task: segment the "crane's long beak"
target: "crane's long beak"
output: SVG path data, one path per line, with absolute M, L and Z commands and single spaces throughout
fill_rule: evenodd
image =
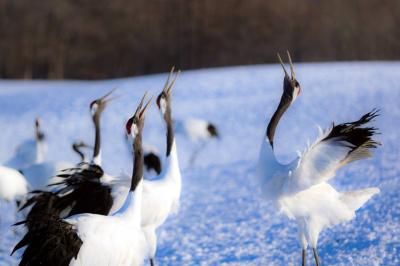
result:
M 285 74 L 285 79 L 286 77 L 289 81 L 290 79 L 290 78 L 286 70 L 283 62 L 281 58 L 279 53 L 277 53 L 278 58 L 281 66 Z
M 287 54 L 289 61 L 291 72 L 291 73 L 292 80 L 296 80 L 294 79 L 296 78 L 294 69 L 291 57 L 289 52 L 287 49 Z
M 153 98 L 154 97 L 150 97 L 150 98 L 142 110 L 139 115 L 139 117 L 142 117 L 151 103 L 151 102 Z
M 280 56 L 280 55 L 278 52 L 277 54 L 280 64 L 281 65 L 283 70 L 285 74 L 285 78 L 286 78 L 290 81 L 296 80 L 295 79 L 296 77 L 293 64 L 292 61 L 291 56 L 288 50 L 287 53 L 287 54 L 289 62 L 291 72 L 291 76 L 289 76 L 289 75 Z
M 109 92 L 103 96 L 99 99 L 101 104 L 105 105 L 110 102 L 114 100 L 119 98 L 119 96 L 110 97 L 116 90 L 117 88 L 116 87 L 114 88 Z
M 165 94 L 170 94 L 173 87 L 180 73 L 180 70 L 176 71 L 178 72 L 174 72 L 174 68 L 173 66 L 168 76 L 165 85 L 164 83 L 163 92 L 167 93 Z M 171 82 L 170 83 L 171 78 L 173 75 L 174 75 L 174 76 Z M 174 74 L 175 73 L 175 76 Z

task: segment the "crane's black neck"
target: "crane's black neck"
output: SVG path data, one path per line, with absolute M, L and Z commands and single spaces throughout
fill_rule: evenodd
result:
M 95 114 L 93 118 L 94 123 L 95 127 L 95 141 L 93 153 L 93 157 L 92 160 L 99 156 L 100 152 L 101 137 L 100 132 L 100 116 L 96 114 Z
M 144 161 L 142 145 L 142 134 L 143 133 L 139 132 L 138 133 L 135 137 L 133 144 L 134 155 L 133 166 L 133 170 L 131 184 L 130 191 L 134 191 L 139 183 L 143 176 L 143 167 Z
M 35 129 L 35 137 L 37 142 L 42 142 L 44 140 L 45 136 L 45 134 L 41 131 L 40 130 L 39 126 L 36 126 Z
M 82 151 L 80 150 L 78 145 L 74 144 L 73 143 L 72 147 L 75 152 L 80 156 L 81 160 L 81 162 L 84 162 L 85 161 L 85 157 Z
M 278 124 L 281 118 L 286 111 L 289 107 L 291 103 L 293 98 L 291 92 L 290 93 L 291 87 L 286 78 L 285 77 L 284 84 L 284 91 L 281 98 L 280 102 L 267 127 L 267 129 L 266 134 L 273 149 L 273 144 L 275 132 Z
M 168 103 L 166 110 L 166 112 L 164 116 L 164 119 L 166 123 L 167 129 L 167 143 L 166 152 L 166 156 L 169 157 L 171 152 L 174 139 L 174 133 L 172 117 L 171 112 L 171 108 L 169 104 Z

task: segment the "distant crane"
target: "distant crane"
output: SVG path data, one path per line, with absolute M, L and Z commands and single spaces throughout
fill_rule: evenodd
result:
M 35 163 L 31 164 L 19 169 L 23 174 L 28 182 L 30 189 L 34 190 L 41 189 L 45 189 L 48 184 L 50 179 L 55 176 L 58 172 L 64 169 L 73 167 L 73 163 L 62 161 L 45 161 L 44 156 L 44 152 L 45 146 L 44 142 L 45 136 L 41 129 L 41 120 L 36 118 L 35 125 L 36 147 L 36 158 Z
M 45 142 L 44 144 L 45 134 L 41 130 L 41 120 L 38 116 L 35 120 L 34 127 L 35 138 L 27 140 L 20 144 L 17 148 L 13 156 L 5 165 L 12 168 L 17 169 L 23 169 L 33 164 L 38 163 L 43 163 L 46 147 Z
M 201 119 L 195 118 L 188 118 L 175 121 L 176 127 L 176 132 L 184 136 L 197 146 L 193 152 L 191 156 L 189 161 L 189 165 L 194 165 L 196 159 L 199 153 L 206 145 L 209 140 L 214 139 L 220 138 L 220 135 L 216 125 L 209 121 Z
M 283 93 L 278 107 L 268 125 L 259 156 L 258 178 L 260 183 L 263 196 L 274 205 L 289 218 L 297 221 L 300 242 L 302 249 L 302 266 L 306 265 L 306 249 L 309 244 L 312 248 L 316 266 L 320 266 L 320 262 L 317 251 L 317 244 L 319 233 L 325 228 L 330 227 L 344 221 L 349 221 L 355 217 L 355 211 L 359 208 L 375 194 L 380 192 L 378 188 L 369 188 L 346 192 L 339 192 L 327 182 L 335 176 L 336 170 L 353 161 L 363 159 L 371 156 L 371 149 L 376 148 L 379 143 L 371 138 L 377 133 L 377 128 L 364 126 L 378 115 L 375 110 L 364 115 L 357 121 L 335 125 L 322 132 L 317 141 L 305 150 L 300 157 L 285 165 L 278 162 L 274 153 L 274 136 L 277 125 L 283 114 L 299 95 L 301 90 L 300 85 L 296 79 L 293 66 L 289 52 L 287 52 L 292 76 L 289 76 L 279 55 L 278 57 L 285 74 L 283 85 Z
M 78 154 L 80 158 L 80 162 L 82 163 L 86 163 L 88 160 L 85 154 L 85 153 L 82 152 L 81 148 L 94 148 L 91 146 L 86 144 L 85 142 L 81 141 L 75 141 L 72 145 L 72 149 Z

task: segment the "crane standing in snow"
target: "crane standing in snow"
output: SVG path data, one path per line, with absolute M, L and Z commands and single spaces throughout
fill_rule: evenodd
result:
M 35 139 L 30 139 L 25 141 L 18 146 L 13 157 L 5 164 L 9 167 L 17 169 L 23 169 L 33 164 L 38 163 L 42 163 L 44 159 L 45 149 L 46 151 L 46 146 L 44 141 L 45 135 L 41 130 L 41 119 L 37 117 L 35 120 L 35 128 L 34 126 L 35 134 Z
M 45 189 L 52 177 L 53 177 L 62 170 L 68 168 L 73 167 L 73 163 L 62 161 L 45 161 L 44 156 L 45 145 L 44 142 L 45 135 L 41 129 L 41 120 L 36 118 L 35 125 L 36 147 L 36 158 L 35 163 L 29 165 L 23 168 L 19 169 L 23 174 L 28 182 L 31 190 Z
M 289 52 L 288 56 L 291 70 L 291 76 L 289 76 L 279 55 L 280 63 L 285 73 L 282 98 L 268 125 L 259 156 L 258 176 L 263 196 L 274 204 L 287 217 L 296 221 L 298 226 L 299 239 L 302 249 L 302 265 L 306 265 L 306 249 L 309 244 L 312 248 L 317 266 L 319 266 L 320 262 L 317 251 L 317 243 L 319 234 L 323 229 L 354 218 L 355 211 L 359 208 L 375 194 L 380 192 L 378 188 L 368 188 L 355 191 L 339 192 L 327 182 L 335 176 L 336 170 L 353 161 L 363 159 L 371 156 L 371 149 L 376 148 L 379 143 L 371 138 L 376 134 L 376 128 L 364 126 L 378 115 L 376 111 L 369 112 L 356 121 L 342 124 L 334 125 L 322 133 L 318 140 L 304 151 L 302 155 L 286 165 L 279 163 L 274 155 L 274 136 L 277 125 L 283 114 L 294 101 L 300 93 L 300 85 L 296 79 Z
M 170 213 L 178 210 L 181 188 L 181 176 L 175 138 L 174 134 L 171 103 L 172 89 L 177 78 L 180 72 L 178 71 L 170 83 L 170 78 L 174 72 L 174 68 L 172 68 L 162 91 L 157 98 L 157 105 L 165 122 L 167 131 L 166 134 L 166 161 L 165 166 L 160 174 L 160 178 L 152 181 L 144 181 L 144 186 L 142 213 L 142 226 L 150 246 L 150 261 L 152 266 L 154 265 L 154 260 L 157 246 L 156 229 L 164 223 Z
M 162 91 L 157 98 L 157 105 L 164 120 L 166 127 L 166 161 L 160 175 L 154 180 L 143 180 L 142 218 L 141 224 L 147 240 L 149 244 L 149 252 L 150 264 L 153 266 L 155 263 L 155 257 L 157 246 L 157 240 L 156 229 L 162 225 L 166 220 L 171 212 L 176 212 L 178 208 L 181 190 L 181 176 L 174 131 L 171 107 L 172 89 L 175 82 L 180 72 L 177 72 L 171 82 L 171 78 L 174 72 L 174 68 L 172 68 Z M 118 187 L 113 186 L 114 204 L 111 213 L 116 209 L 120 208 L 122 199 L 124 198 L 127 192 L 127 186 L 123 185 Z
M 150 103 L 151 99 L 143 106 L 146 93 L 142 99 L 135 113 L 126 124 L 126 129 L 129 136 L 133 138 L 134 164 L 130 188 L 122 206 L 113 214 L 107 216 L 103 215 L 86 213 L 73 216 L 65 220 L 50 214 L 47 220 L 46 226 L 33 227 L 16 246 L 13 252 L 23 246 L 27 246 L 22 255 L 20 265 L 125 265 L 140 266 L 148 253 L 148 245 L 141 228 L 141 219 L 143 175 L 143 165 L 142 132 L 144 124 L 145 112 Z
M 206 145 L 210 140 L 219 138 L 220 136 L 219 132 L 215 124 L 211 122 L 202 119 L 194 118 L 188 118 L 175 121 L 176 127 L 176 132 L 188 138 L 191 142 L 195 144 L 196 146 L 189 160 L 189 165 L 193 166 L 200 151 L 204 149 Z

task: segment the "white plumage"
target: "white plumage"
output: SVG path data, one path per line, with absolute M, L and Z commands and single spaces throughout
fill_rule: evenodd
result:
M 35 120 L 34 134 L 35 132 L 35 139 L 31 139 L 27 140 L 22 143 L 16 148 L 15 153 L 12 158 L 10 158 L 6 164 L 8 166 L 17 169 L 23 169 L 33 164 L 42 163 L 44 160 L 45 153 L 47 149 L 47 147 L 44 141 L 45 136 L 43 132 L 42 133 L 40 128 L 41 124 L 41 121 L 38 117 Z
M 201 141 L 205 141 L 218 136 L 218 134 L 216 135 L 210 132 L 209 128 L 213 125 L 208 121 L 196 118 L 185 118 L 187 119 L 177 120 L 176 119 L 175 124 L 176 132 L 185 136 L 189 138 L 192 142 L 196 143 Z
M 27 140 L 22 143 L 16 148 L 15 153 L 12 158 L 9 159 L 6 163 L 7 166 L 17 169 L 22 169 L 27 167 L 35 163 L 39 163 L 43 161 L 43 157 L 46 149 L 45 143 L 39 143 L 35 140 L 31 140 Z
M 291 69 L 291 78 L 287 73 L 279 56 L 280 61 L 285 73 L 284 90 L 280 103 L 270 122 L 260 151 L 257 176 L 260 183 L 263 196 L 275 205 L 278 210 L 289 218 L 295 220 L 298 226 L 299 240 L 303 250 L 303 265 L 305 265 L 306 248 L 309 244 L 313 249 L 316 264 L 319 265 L 319 260 L 316 249 L 319 233 L 324 229 L 345 221 L 351 220 L 355 215 L 355 211 L 359 208 L 374 195 L 379 192 L 379 188 L 369 188 L 347 192 L 339 192 L 327 182 L 334 177 L 337 169 L 353 161 L 372 156 L 370 150 L 379 144 L 371 138 L 376 133 L 376 129 L 372 127 L 362 127 L 378 115 L 375 111 L 366 114 L 357 121 L 333 126 L 323 132 L 314 144 L 310 145 L 301 155 L 290 163 L 285 165 L 278 162 L 275 156 L 273 148 L 273 140 L 276 127 L 283 114 L 300 93 L 300 86 L 295 77 L 292 63 L 288 52 Z
M 332 157 L 327 153 L 323 153 L 324 160 L 319 161 L 320 156 L 306 158 L 307 154 L 303 155 L 302 159 L 296 159 L 293 163 L 286 165 L 281 164 L 274 159 L 272 159 L 273 151 L 267 139 L 262 147 L 259 163 L 259 171 L 258 175 L 261 183 L 261 187 L 264 197 L 273 202 L 280 212 L 284 214 L 290 219 L 294 219 L 298 224 L 301 244 L 303 249 L 307 249 L 307 244 L 316 249 L 319 233 L 324 229 L 332 226 L 344 221 L 348 221 L 355 217 L 355 211 L 363 205 L 370 197 L 379 192 L 379 188 L 370 188 L 354 191 L 341 193 L 335 190 L 324 178 L 330 178 L 334 176 L 334 172 L 340 165 L 347 154 L 342 153 L 342 157 Z M 312 173 L 318 169 L 324 171 L 327 175 L 318 176 L 319 173 Z M 344 148 L 338 147 L 339 151 Z M 334 149 L 335 145 L 329 148 Z
M 172 69 L 163 90 L 157 99 L 157 103 L 166 125 L 167 131 L 167 156 L 161 174 L 154 180 L 143 180 L 143 195 L 141 219 L 141 225 L 146 236 L 146 239 L 149 244 L 149 256 L 151 260 L 151 265 L 154 265 L 154 259 L 157 247 L 157 242 L 156 229 L 164 223 L 168 217 L 170 213 L 174 213 L 178 211 L 181 188 L 181 176 L 178 157 L 176 144 L 172 122 L 171 107 L 171 93 L 172 87 L 179 73 L 179 71 L 171 82 L 169 81 L 174 69 Z M 126 196 L 129 186 L 125 177 L 114 181 L 113 188 L 113 193 L 114 203 L 111 212 L 119 208 L 123 202 L 122 199 Z
M 70 265 L 111 265 L 134 266 L 143 264 L 144 259 L 148 253 L 146 240 L 140 225 L 140 215 L 142 191 L 142 182 L 140 182 L 134 192 L 129 192 L 124 204 L 117 213 L 110 216 L 106 216 L 93 214 L 86 214 L 78 215 L 66 220 L 69 223 L 73 225 L 83 243 L 79 251 L 77 258 L 72 260 Z
M 24 198 L 28 191 L 28 185 L 24 177 L 21 173 L 14 169 L 8 167 L 0 166 L 0 199 L 8 201 L 16 200 Z
M 180 120 L 176 120 L 175 123 L 176 132 L 184 136 L 194 143 L 195 147 L 194 148 L 191 156 L 189 159 L 189 165 L 192 166 L 194 165 L 197 157 L 200 152 L 207 144 L 211 140 L 220 137 L 218 130 L 216 126 L 210 122 L 205 120 L 194 118 L 187 118 Z

